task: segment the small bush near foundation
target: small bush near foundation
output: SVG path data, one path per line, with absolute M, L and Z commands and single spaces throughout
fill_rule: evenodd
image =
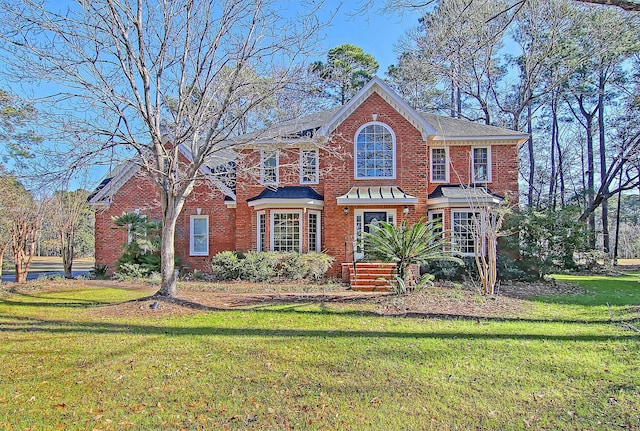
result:
M 240 278 L 244 280 L 259 282 L 263 282 L 275 278 L 277 274 L 278 258 L 277 253 L 261 252 L 256 252 L 250 251 L 245 254 L 244 259 L 239 260 L 239 264 Z
M 212 260 L 212 272 L 215 277 L 222 280 L 231 280 L 239 278 L 240 274 L 239 267 L 239 257 L 237 253 L 230 251 L 225 251 L 215 255 Z
M 247 281 L 262 282 L 278 279 L 283 280 L 298 280 L 307 279 L 318 281 L 322 279 L 334 261 L 333 257 L 323 253 L 310 253 L 306 254 L 277 252 L 255 252 L 251 251 L 244 254 L 228 251 L 217 254 L 212 260 L 212 273 L 218 280 L 229 280 L 238 279 Z

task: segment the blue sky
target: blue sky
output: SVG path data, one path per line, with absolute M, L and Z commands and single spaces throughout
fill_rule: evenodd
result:
M 408 29 L 415 26 L 419 15 L 415 13 L 394 14 L 381 12 L 375 7 L 365 12 L 356 13 L 362 4 L 362 0 L 354 1 L 327 0 L 322 11 L 326 13 L 325 18 L 335 13 L 334 18 L 328 28 L 323 32 L 318 60 L 325 61 L 327 52 L 332 48 L 347 43 L 359 46 L 367 53 L 372 55 L 379 62 L 378 76 L 384 77 L 388 67 L 396 62 L 397 55 L 395 51 L 396 44 Z M 24 84 L 12 86 L 16 92 L 26 94 L 31 92 L 40 93 L 49 87 L 45 84 L 25 85 Z M 90 182 L 97 182 L 108 169 L 104 166 L 100 167 L 96 166 L 92 169 Z
M 419 18 L 419 14 L 406 12 L 402 16 L 398 14 L 382 13 L 374 8 L 365 13 L 355 14 L 361 1 L 343 2 L 336 0 L 327 0 L 326 5 L 327 10 L 339 10 L 327 32 L 326 38 L 321 42 L 325 51 L 345 43 L 353 44 L 362 48 L 365 52 L 374 56 L 380 65 L 378 76 L 383 77 L 389 65 L 396 63 L 397 55 L 395 51 L 395 45 L 408 29 L 415 27 Z

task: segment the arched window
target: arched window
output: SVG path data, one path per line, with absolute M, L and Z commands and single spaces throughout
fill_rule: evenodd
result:
M 381 123 L 369 123 L 361 127 L 356 134 L 355 141 L 355 178 L 359 179 L 372 178 L 395 178 L 395 136 L 392 130 L 387 126 Z

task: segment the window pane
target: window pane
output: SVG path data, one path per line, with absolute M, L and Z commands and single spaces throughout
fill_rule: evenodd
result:
M 316 251 L 319 252 L 320 250 L 320 241 L 318 229 L 318 220 L 319 218 L 317 213 L 308 213 L 308 233 L 309 251 L 312 252 Z
M 191 217 L 191 253 L 199 255 L 208 255 L 208 217 Z
M 473 167 L 474 181 L 488 181 L 488 148 L 473 148 Z
M 268 152 L 266 151 L 262 153 L 262 181 L 266 184 L 270 184 L 277 183 L 278 179 L 277 174 L 278 169 L 277 162 L 277 152 Z
M 370 125 L 363 128 L 356 139 L 356 177 L 393 177 L 394 158 L 393 137 L 388 129 L 381 125 Z
M 303 150 L 301 154 L 301 159 L 302 163 L 301 170 L 301 183 L 318 183 L 317 160 L 317 150 Z
M 477 222 L 479 215 L 472 212 L 453 212 L 453 230 L 455 250 L 464 254 L 473 254 L 475 253 Z
M 273 251 L 293 251 L 300 252 L 300 213 L 273 213 L 273 230 L 272 234 L 273 238 Z
M 446 150 L 443 148 L 436 148 L 431 150 L 431 175 L 433 181 L 446 181 Z
M 258 214 L 258 228 L 257 247 L 257 251 L 266 251 L 265 245 L 266 241 L 266 215 L 263 213 Z

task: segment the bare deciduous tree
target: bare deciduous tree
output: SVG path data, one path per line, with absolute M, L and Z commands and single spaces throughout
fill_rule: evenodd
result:
M 321 28 L 322 2 L 297 4 L 294 12 L 284 10 L 280 2 L 273 0 L 210 0 L 174 2 L 104 0 L 74 2 L 65 10 L 59 10 L 54 3 L 34 0 L 1 2 L 2 43 L 9 72 L 14 78 L 41 81 L 59 86 L 48 100 L 57 103 L 58 112 L 66 115 L 63 126 L 67 135 L 74 136 L 82 145 L 66 148 L 71 166 L 84 164 L 89 158 L 112 150 L 116 154 L 128 149 L 156 183 L 161 195 L 162 219 L 162 282 L 158 295 L 175 296 L 174 238 L 176 221 L 197 180 L 207 175 L 226 193 L 232 194 L 209 168 L 224 164 L 237 144 L 231 139 L 243 126 L 248 114 L 287 87 L 304 68 L 303 60 L 315 45 L 317 31 Z M 190 152 L 189 164 L 182 161 L 180 148 Z
M 28 190 L 13 177 L 0 173 L 0 214 L 1 224 L 8 228 L 9 242 L 13 255 L 15 270 L 15 281 L 21 283 L 26 281 L 27 274 L 35 253 L 38 233 L 42 223 L 43 214 L 40 202 L 36 201 Z
M 59 191 L 53 196 L 48 204 L 48 210 L 52 227 L 56 231 L 59 241 L 64 271 L 64 275 L 67 279 L 72 277 L 72 269 L 75 252 L 75 235 L 82 220 L 83 215 L 90 211 L 86 202 L 89 195 L 85 190 L 77 190 L 72 192 L 68 191 Z

